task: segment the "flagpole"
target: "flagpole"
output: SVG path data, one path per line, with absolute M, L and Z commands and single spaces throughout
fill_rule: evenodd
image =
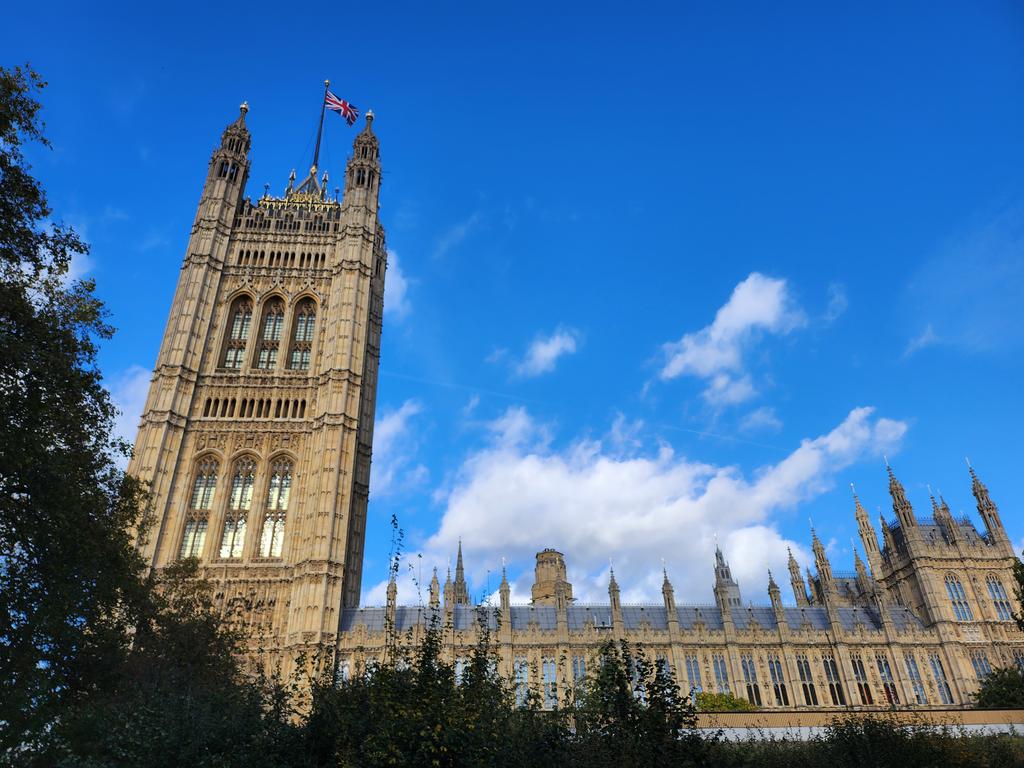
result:
M 328 79 L 324 81 L 325 88 L 324 95 L 321 106 L 321 112 L 315 149 L 312 170 L 314 173 L 318 166 L 318 160 L 321 142 L 322 130 L 325 111 L 326 99 L 330 83 Z

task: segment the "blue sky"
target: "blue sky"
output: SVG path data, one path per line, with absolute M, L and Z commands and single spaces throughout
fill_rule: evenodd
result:
M 764 602 L 767 566 L 783 581 L 786 544 L 808 563 L 810 517 L 839 570 L 852 569 L 852 481 L 867 509 L 891 514 L 882 455 L 887 454 L 920 516 L 929 514 L 927 483 L 942 491 L 954 510 L 974 514 L 964 455 L 988 483 L 1014 541 L 1024 546 L 1021 430 L 1024 333 L 1024 15 L 1017 3 L 869 3 L 842 9 L 821 3 L 523 4 L 331 5 L 293 15 L 276 6 L 19 5 L 8 10 L 0 44 L 7 65 L 28 60 L 51 82 L 42 99 L 53 150 L 31 153 L 59 217 L 81 228 L 94 250 L 75 270 L 94 277 L 120 331 L 102 350 L 102 365 L 132 435 L 160 340 L 210 151 L 244 98 L 254 139 L 249 194 L 283 190 L 290 169 L 309 165 L 324 77 L 338 95 L 376 113 L 384 167 L 382 213 L 391 250 L 364 590 L 367 603 L 381 600 L 392 514 L 398 514 L 416 572 L 443 565 L 461 535 L 474 596 L 493 592 L 504 556 L 518 596 L 528 594 L 533 552 L 550 545 L 566 553 L 578 598 L 602 599 L 611 556 L 626 600 L 657 599 L 663 558 L 681 600 L 709 600 L 716 535 L 749 601 Z M 339 178 L 354 132 L 336 118 L 327 125 L 322 165 Z M 416 600 L 405 572 L 400 599 Z

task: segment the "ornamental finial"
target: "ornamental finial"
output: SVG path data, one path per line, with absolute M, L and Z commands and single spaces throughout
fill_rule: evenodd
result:
M 249 106 L 247 101 L 243 101 L 239 107 L 241 114 L 244 115 L 249 111 Z

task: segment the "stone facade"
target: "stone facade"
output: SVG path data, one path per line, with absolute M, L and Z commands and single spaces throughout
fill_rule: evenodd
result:
M 531 605 L 511 605 L 509 584 L 503 575 L 498 606 L 475 606 L 446 596 L 466 593 L 460 548 L 456 580 L 445 583 L 443 606 L 434 587 L 429 606 L 400 606 L 392 583 L 385 608 L 344 609 L 337 653 L 337 674 L 344 677 L 387 655 L 388 626 L 402 639 L 416 640 L 432 622 L 444 629 L 445 651 L 458 667 L 477 642 L 484 621 L 489 629 L 504 674 L 515 680 L 522 691 L 531 686 L 548 706 L 555 706 L 586 673 L 603 641 L 620 638 L 641 645 L 649 656 L 671 666 L 683 689 L 733 693 L 767 709 L 872 709 L 967 706 L 981 679 L 992 668 L 1014 664 L 1024 669 L 1024 636 L 1012 617 L 1021 610 L 1013 595 L 1015 554 L 987 489 L 971 469 L 973 491 L 985 530 L 980 533 L 968 518 L 954 520 L 945 501 L 932 499 L 932 518 L 918 520 L 891 468 L 888 481 L 896 519 L 881 521 L 882 545 L 856 494 L 854 508 L 868 562 L 856 555 L 854 574 L 834 573 L 819 537 L 811 530 L 816 569 L 805 578 L 791 553 L 788 567 L 797 605 L 784 605 L 777 581 L 768 573 L 767 606 L 746 604 L 721 550 L 715 551 L 713 605 L 678 604 L 666 572 L 662 604 L 622 605 L 614 572 L 610 571 L 609 602 L 598 605 L 574 604 L 562 553 L 549 549 L 538 552 Z
M 856 495 L 854 509 L 867 562 L 857 556 L 855 574 L 834 574 L 821 542 L 812 531 L 815 571 L 805 578 L 792 555 L 788 570 L 797 605 L 783 606 L 779 587 L 769 573 L 767 606 L 747 605 L 720 549 L 713 564 L 715 605 L 679 605 L 666 573 L 661 604 L 623 606 L 611 571 L 607 605 L 575 603 L 562 554 L 549 548 L 538 553 L 531 605 L 513 605 L 504 575 L 498 607 L 472 605 L 459 544 L 455 573 L 442 588 L 434 572 L 427 606 L 400 606 L 393 581 L 383 608 L 359 608 L 386 262 L 384 231 L 378 219 L 379 147 L 369 112 L 346 167 L 343 197 L 331 196 L 315 165 L 299 185 L 293 171 L 282 197 L 244 198 L 251 142 L 244 105 L 213 151 L 129 470 L 151 484 L 154 522 L 139 539 L 140 549 L 153 569 L 193 555 L 216 587 L 217 607 L 248 637 L 247 660 L 250 670 L 280 666 L 286 674 L 298 654 L 333 660 L 341 678 L 384 656 L 392 645 L 387 627 L 415 640 L 432 621 L 444 627 L 446 652 L 457 664 L 477 642 L 481 619 L 489 626 L 504 671 L 522 691 L 535 686 L 548 706 L 555 706 L 592 663 L 598 647 L 609 638 L 630 640 L 673 669 L 684 688 L 732 692 L 766 708 L 964 706 L 988 668 L 1024 661 L 1024 637 L 1012 619 L 1019 607 L 1012 591 L 1015 554 L 986 488 L 971 469 L 972 488 L 985 530 L 953 517 L 945 501 L 932 499 L 932 518 L 918 521 L 901 485 L 889 470 L 894 520 L 881 520 L 882 544 Z
M 204 576 L 215 584 L 222 613 L 250 637 L 251 665 L 287 663 L 302 651 L 311 655 L 335 647 L 341 607 L 359 605 L 386 264 L 385 233 L 378 219 L 378 193 L 381 178 L 378 145 L 369 112 L 346 168 L 343 197 L 327 194 L 328 174 L 319 178 L 316 166 L 297 187 L 294 170 L 282 197 L 244 198 L 251 141 L 243 103 L 239 117 L 224 130 L 219 146 L 213 151 L 128 472 L 151 483 L 154 522 L 139 542 L 147 562 L 157 569 L 190 554 L 200 559 Z

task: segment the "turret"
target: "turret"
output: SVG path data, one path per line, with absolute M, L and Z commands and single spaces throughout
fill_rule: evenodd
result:
M 943 532 L 944 536 L 949 543 L 955 544 L 959 537 L 958 527 L 953 519 L 948 507 L 943 499 L 941 504 L 937 501 L 929 486 L 929 495 L 932 508 L 933 518 Z
M 503 616 L 504 616 L 510 613 L 510 586 L 507 580 L 506 569 L 503 563 L 502 570 L 502 576 L 499 588 L 500 602 L 500 608 Z
M 987 488 L 980 480 L 972 467 L 968 463 L 970 475 L 972 479 L 972 492 L 976 500 L 978 511 L 982 518 L 990 541 L 1000 540 L 1006 542 L 1008 538 L 1000 518 L 997 507 L 991 499 Z
M 436 610 L 440 604 L 440 587 L 436 567 L 434 567 L 429 592 L 429 607 Z
M 372 111 L 367 111 L 365 128 L 356 137 L 353 147 L 353 154 L 346 166 L 343 206 L 346 210 L 364 209 L 367 213 L 375 215 L 377 211 L 381 171 L 379 155 L 379 142 L 372 129 L 374 115 Z
M 553 549 L 548 548 L 536 554 L 535 579 L 531 591 L 531 598 L 533 605 L 547 605 L 563 603 L 567 604 L 573 600 L 572 584 L 567 581 L 567 572 L 563 554 Z
M 904 538 L 908 541 L 917 525 L 912 507 L 906 496 L 903 486 L 895 476 L 891 467 L 887 462 L 886 466 L 889 479 L 889 491 L 892 498 L 893 510 L 904 532 Z
M 454 604 L 467 605 L 470 603 L 468 590 L 464 575 L 463 557 L 461 543 L 460 539 L 458 546 L 456 568 L 456 576 L 453 588 Z
M 852 483 L 851 488 L 855 505 L 855 514 L 860 538 L 864 547 L 870 574 L 873 579 L 880 579 L 882 575 L 882 562 L 876 533 L 870 521 L 868 514 L 860 502 Z
M 790 574 L 791 584 L 795 600 L 798 607 L 806 607 L 808 603 L 807 590 L 799 566 L 792 553 L 791 549 L 787 547 L 788 559 L 788 569 Z
M 675 615 L 677 610 L 673 587 L 667 575 L 667 571 L 663 566 L 663 583 L 662 588 L 663 600 L 667 615 L 670 618 Z
M 621 604 L 619 587 L 615 578 L 613 569 L 610 565 L 609 570 L 609 601 L 612 617 L 613 632 L 616 638 L 623 638 L 625 633 L 624 621 Z
M 731 575 L 731 570 L 720 549 L 716 545 L 715 562 L 715 581 L 714 592 L 717 600 L 721 606 L 737 607 L 742 605 L 740 590 L 738 584 Z
M 855 564 L 855 569 L 858 587 L 862 594 L 871 594 L 873 591 L 873 583 L 871 578 L 868 573 L 864 563 L 859 554 L 856 548 L 854 548 Z
M 224 129 L 220 145 L 212 152 L 197 219 L 216 219 L 228 226 L 232 225 L 234 215 L 242 198 L 248 177 L 250 163 L 248 157 L 251 139 L 245 120 L 249 107 L 244 101 L 240 106 L 239 117 Z
M 451 579 L 450 564 L 449 567 L 443 589 L 444 605 L 446 613 L 453 613 L 455 602 L 455 595 L 454 586 Z
M 812 547 L 814 552 L 819 585 L 823 597 L 831 597 L 835 592 L 835 584 L 830 564 L 823 545 L 812 526 Z
M 395 621 L 396 617 L 397 597 L 397 586 L 393 573 L 387 586 L 387 597 L 385 613 L 385 625 L 388 631 L 394 634 L 396 627 Z
M 775 612 L 777 617 L 782 615 L 783 611 L 780 588 L 774 579 L 770 569 L 768 572 L 768 591 L 772 607 Z

